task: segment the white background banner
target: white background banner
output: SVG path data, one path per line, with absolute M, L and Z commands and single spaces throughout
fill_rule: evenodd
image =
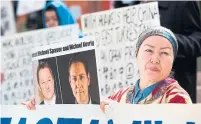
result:
M 24 124 L 36 124 L 38 121 L 38 124 L 49 124 L 50 120 L 54 124 L 201 124 L 201 117 L 200 119 L 201 111 L 201 104 L 187 104 L 189 105 L 183 104 L 160 104 L 142 105 L 120 104 L 113 104 L 106 107 L 106 113 L 103 113 L 100 109 L 99 105 L 44 105 L 40 105 L 36 106 L 36 110 L 29 110 L 24 106 L 5 105 L 1 106 L 1 118 L 11 119 L 11 124 L 20 123 L 20 118 L 23 123 Z M 24 117 L 27 120 L 23 120 Z M 59 118 L 61 119 L 59 123 Z M 62 120 L 61 118 L 65 118 Z
M 106 113 L 108 117 L 113 119 L 113 123 L 116 124 L 201 124 L 201 104 L 154 104 L 144 105 L 120 104 L 112 104 L 114 105 L 109 105 L 106 110 Z
M 7 105 L 1 106 L 1 118 L 10 118 L 11 116 L 11 123 L 7 123 L 10 124 L 15 124 L 19 123 L 21 118 L 26 118 L 26 122 L 22 124 L 24 124 L 71 124 L 107 124 L 107 119 L 106 119 L 104 114 L 100 109 L 99 105 L 71 105 L 67 104 L 69 105 L 40 105 L 36 106 L 36 110 L 28 110 L 25 106 L 17 105 L 18 106 L 11 105 Z M 94 119 L 95 122 L 99 121 L 97 122 L 99 123 L 92 123 Z M 59 122 L 59 118 L 63 118 L 65 119 L 61 120 L 63 119 L 60 119 L 60 123 Z M 48 123 L 48 122 L 52 122 L 53 123 Z

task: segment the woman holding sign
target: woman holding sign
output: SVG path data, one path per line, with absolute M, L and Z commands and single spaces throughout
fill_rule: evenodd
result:
M 102 101 L 100 107 L 104 112 L 104 106 L 108 104 L 112 101 L 115 101 L 119 103 L 142 104 L 150 104 L 173 103 L 192 103 L 189 94 L 179 85 L 177 81 L 169 77 L 171 72 L 172 66 L 178 50 L 178 45 L 177 40 L 173 33 L 169 30 L 163 27 L 155 27 L 146 30 L 140 35 L 136 45 L 136 54 L 138 69 L 139 67 L 140 78 L 135 85 L 127 88 L 121 89 L 112 95 L 108 97 L 108 100 Z

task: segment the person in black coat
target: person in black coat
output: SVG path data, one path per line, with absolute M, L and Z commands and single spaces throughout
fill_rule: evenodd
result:
M 197 57 L 201 56 L 201 2 L 199 1 L 160 1 L 158 2 L 159 6 L 159 10 L 161 26 L 168 28 L 172 31 L 173 31 L 178 41 L 178 52 L 173 68 L 174 73 L 174 77 L 180 84 L 189 94 L 190 95 L 193 102 L 194 103 L 196 103 L 196 61 Z M 114 7 L 116 8 L 125 6 L 127 6 L 120 1 L 116 1 L 115 3 L 114 1 Z M 141 3 L 143 3 L 139 1 L 134 1 L 126 5 L 135 5 Z

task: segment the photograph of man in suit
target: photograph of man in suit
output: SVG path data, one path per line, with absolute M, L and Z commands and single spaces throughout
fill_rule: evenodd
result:
M 44 98 L 44 100 L 39 104 L 46 104 L 48 105 L 52 104 L 56 104 L 56 98 L 54 84 L 54 78 L 53 73 L 49 65 L 47 64 L 49 63 L 43 62 L 39 62 L 39 64 L 37 70 L 37 78 L 39 89 L 41 92 Z
M 79 53 L 78 53 L 74 55 L 73 55 L 70 60 L 69 65 L 69 81 L 73 94 L 75 98 L 75 103 L 78 104 L 99 104 L 97 103 L 91 99 L 89 92 L 89 87 L 91 82 L 90 77 L 90 73 L 88 68 L 88 64 L 86 60 L 79 56 Z

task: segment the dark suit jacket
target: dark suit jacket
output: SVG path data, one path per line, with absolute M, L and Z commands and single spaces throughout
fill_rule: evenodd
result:
M 57 97 L 56 98 L 56 103 L 54 104 L 62 104 L 61 100 Z M 44 101 L 43 101 L 39 104 L 42 105 L 44 104 Z
M 89 104 L 100 104 L 100 101 L 99 100 L 97 101 L 91 98 L 89 99 L 91 99 L 91 103 Z M 77 104 L 76 100 L 75 99 L 75 104 Z
M 42 105 L 44 104 L 44 101 L 43 101 L 39 104 Z
M 100 104 L 100 101 L 96 101 L 92 99 L 91 98 L 92 104 Z
M 163 1 L 159 1 L 159 9 L 161 25 L 168 28 L 173 31 L 178 41 L 178 53 L 175 62 L 174 61 L 173 71 L 175 71 L 175 78 L 185 90 L 189 93 L 191 97 L 193 102 L 196 102 L 196 58 L 200 56 L 201 56 L 201 18 L 200 1 L 173 1 L 169 2 Z

